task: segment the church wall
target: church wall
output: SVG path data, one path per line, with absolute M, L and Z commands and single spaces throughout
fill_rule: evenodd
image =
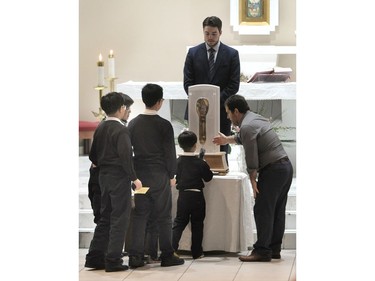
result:
M 117 83 L 123 83 L 130 80 L 135 81 L 155 82 L 160 81 L 182 81 L 183 77 L 182 73 L 187 47 L 203 42 L 202 22 L 205 17 L 213 15 L 220 17 L 223 22 L 223 26 L 221 39 L 223 43 L 230 45 L 296 45 L 296 0 L 279 0 L 279 24 L 274 32 L 269 35 L 238 35 L 230 25 L 230 0 L 192 0 L 188 1 L 170 0 L 141 1 L 127 0 L 113 0 L 109 1 L 97 0 L 79 0 L 79 116 L 80 120 L 95 121 L 95 118 L 91 112 L 97 110 L 99 105 L 98 93 L 94 88 L 97 84 L 97 64 L 99 52 L 103 54 L 106 72 L 108 65 L 107 58 L 110 50 L 114 50 Z M 279 59 L 280 66 L 288 66 L 295 70 L 296 60 L 294 55 L 282 55 Z

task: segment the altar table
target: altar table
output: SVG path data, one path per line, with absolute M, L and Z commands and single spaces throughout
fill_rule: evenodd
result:
M 212 180 L 205 184 L 204 192 L 206 203 L 206 217 L 204 223 L 203 251 L 217 251 L 236 252 L 245 251 L 253 245 L 253 220 L 252 209 L 253 203 L 250 189 L 251 189 L 249 178 L 247 174 L 240 172 L 230 172 L 224 176 L 214 176 Z M 179 249 L 190 251 L 191 241 L 191 231 L 189 223 L 182 235 L 179 245 Z M 172 216 L 174 220 L 176 214 L 176 210 L 178 194 L 177 188 L 172 188 Z
M 244 96 L 248 100 L 264 100 L 281 99 L 296 100 L 296 82 L 261 83 L 247 83 L 241 82 L 238 93 L 237 94 Z M 168 82 L 161 81 L 157 82 L 153 82 L 163 87 L 163 98 L 171 100 L 188 99 L 187 95 L 184 90 L 182 82 Z M 143 87 L 148 82 L 140 82 L 128 81 L 128 82 L 117 84 L 117 91 L 125 93 L 134 99 L 138 99 L 141 100 L 141 91 Z

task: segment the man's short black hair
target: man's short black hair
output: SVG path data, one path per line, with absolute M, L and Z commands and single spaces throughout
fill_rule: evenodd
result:
M 240 113 L 246 113 L 250 108 L 247 102 L 243 96 L 236 94 L 231 96 L 225 101 L 224 105 L 233 113 L 236 107 Z
M 205 18 L 202 24 L 204 29 L 205 26 L 215 27 L 219 28 L 218 29 L 220 33 L 222 28 L 222 23 L 221 19 L 215 16 L 211 16 L 206 18 Z

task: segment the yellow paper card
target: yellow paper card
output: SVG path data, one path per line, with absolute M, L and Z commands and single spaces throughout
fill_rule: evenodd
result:
M 149 187 L 143 187 L 139 189 L 134 191 L 134 194 L 146 194 L 149 189 Z

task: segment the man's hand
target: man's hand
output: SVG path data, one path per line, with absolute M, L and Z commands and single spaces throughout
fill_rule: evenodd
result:
M 259 192 L 257 185 L 257 182 L 255 181 L 251 181 L 251 185 L 252 185 L 254 200 Z
M 219 145 L 224 145 L 228 143 L 228 139 L 227 138 L 223 133 L 219 132 L 218 131 L 218 135 L 214 137 L 212 141 L 213 141 L 214 144 Z
M 250 182 L 252 186 L 254 199 L 255 199 L 257 195 L 259 192 L 257 185 L 257 171 L 255 170 L 253 171 L 249 174 L 250 178 Z

